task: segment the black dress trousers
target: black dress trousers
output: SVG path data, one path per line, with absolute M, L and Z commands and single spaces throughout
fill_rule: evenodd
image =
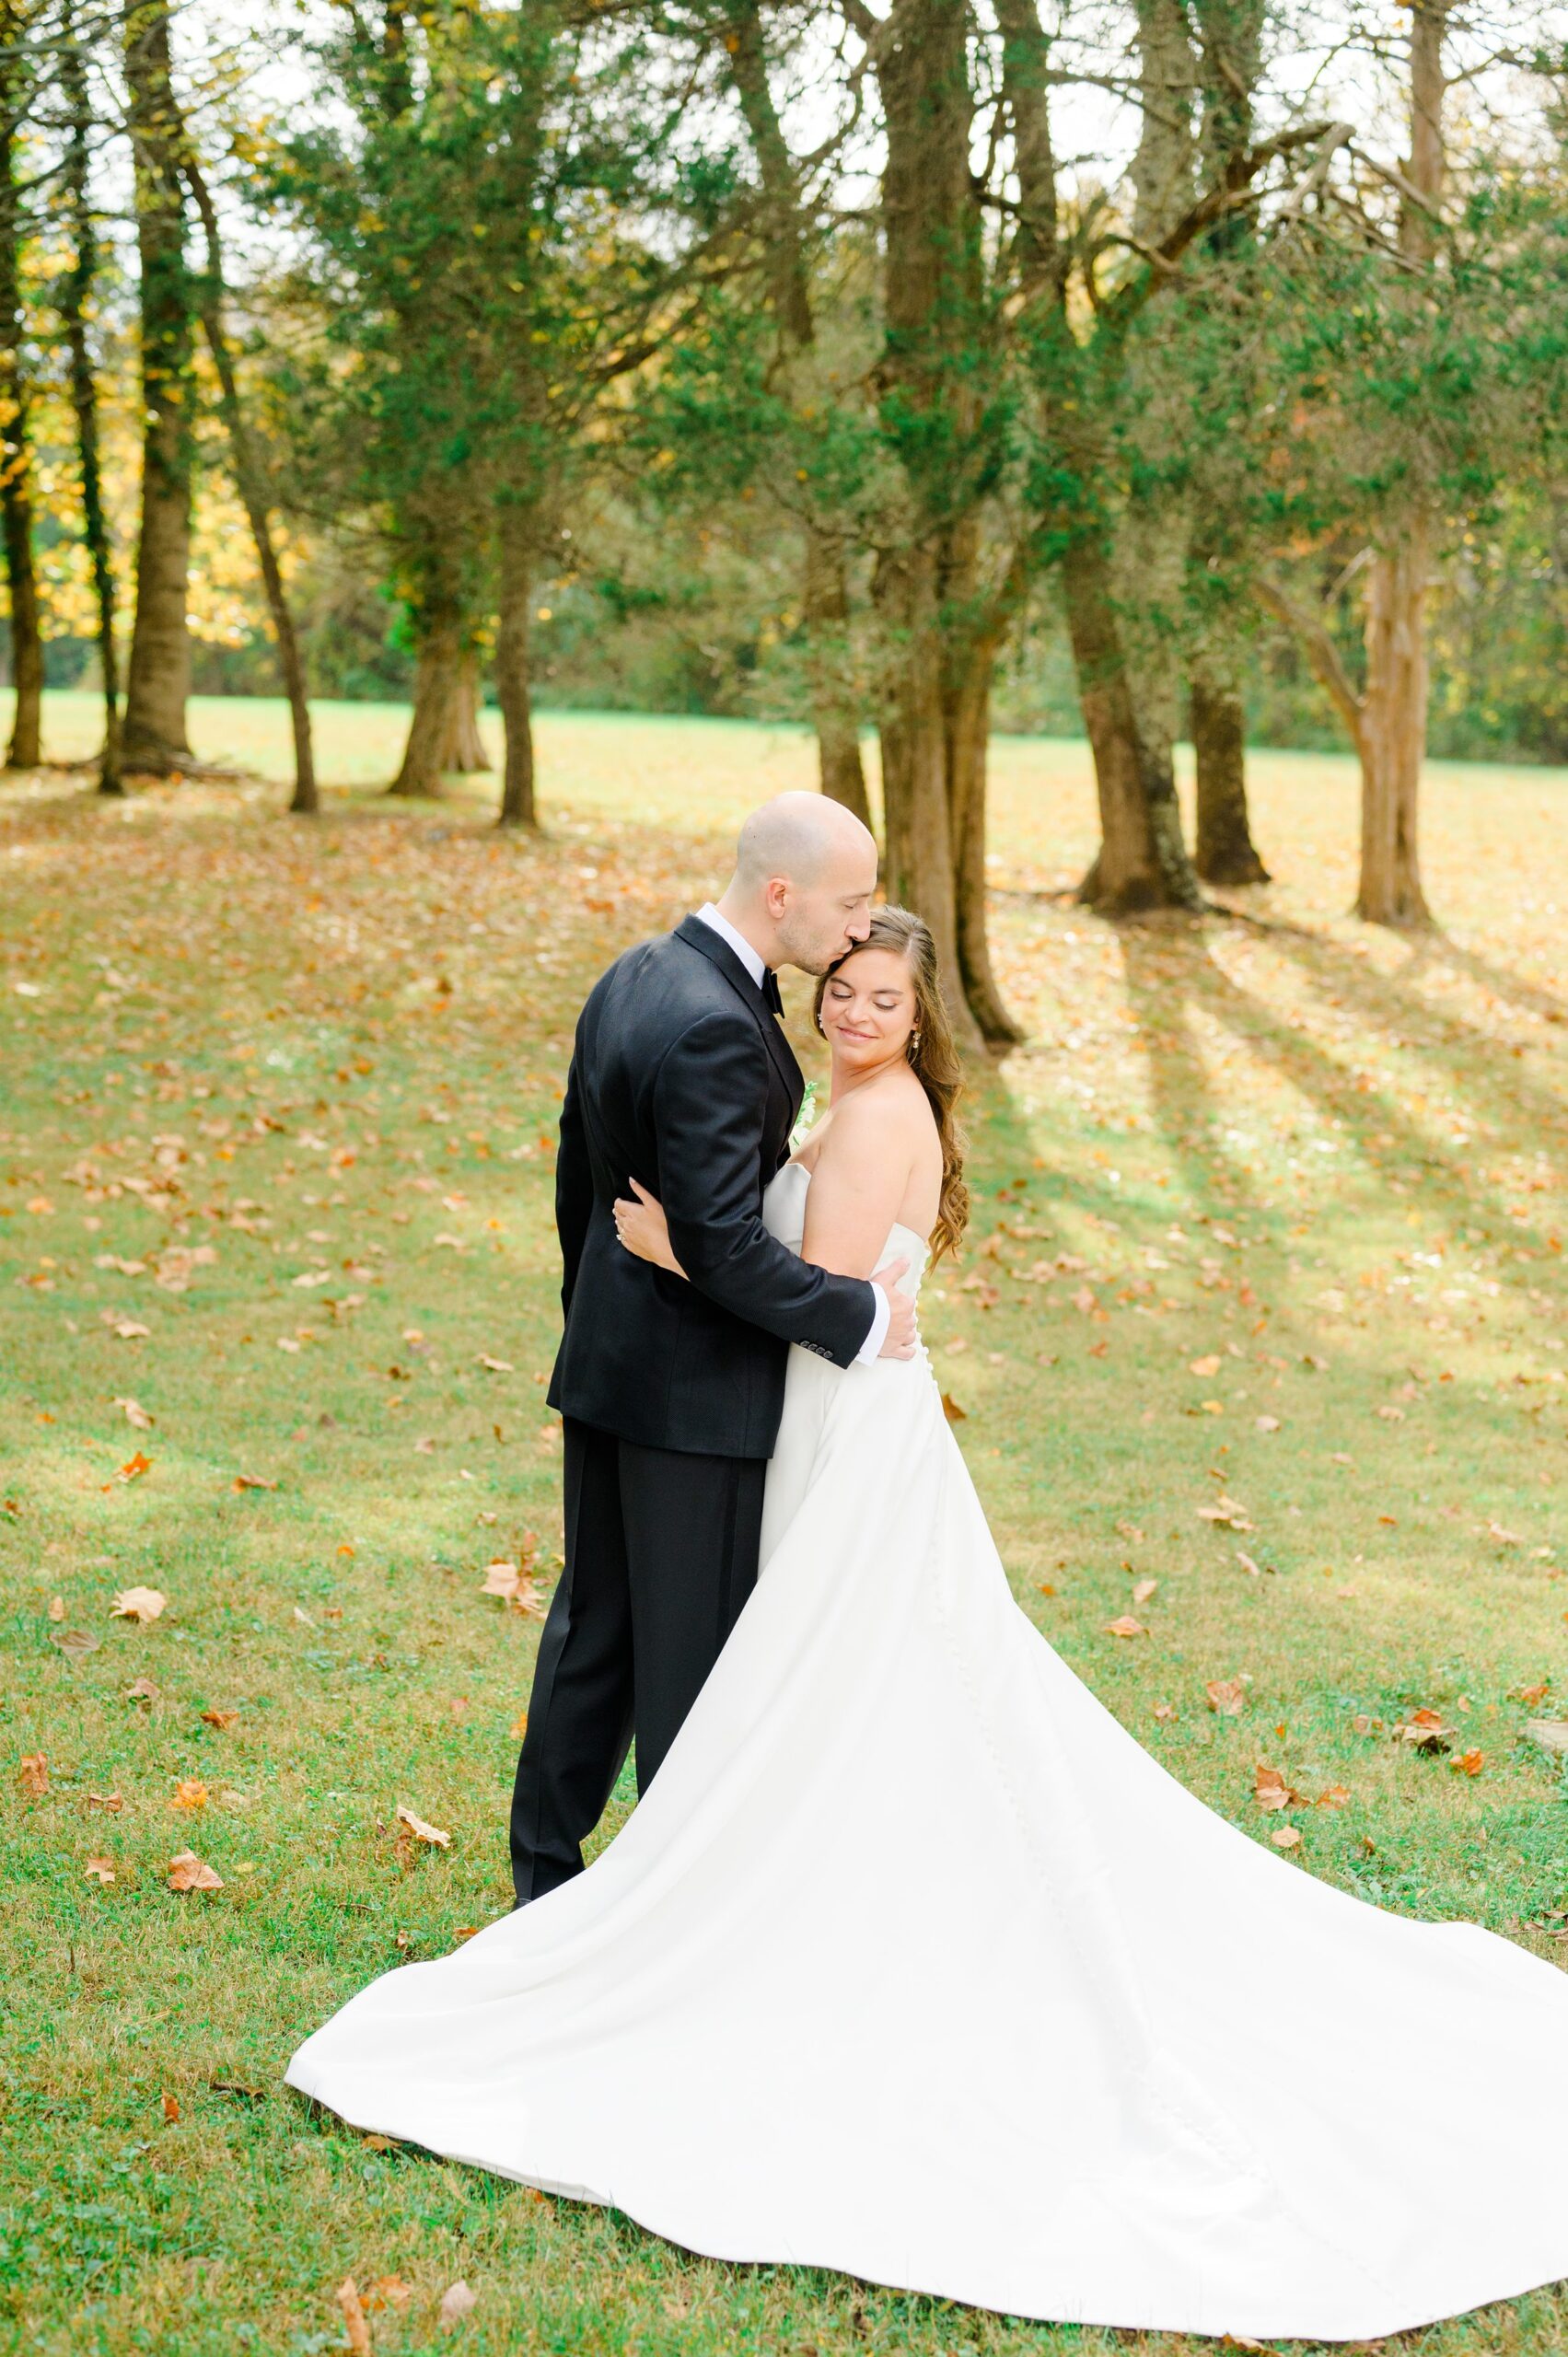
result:
M 565 1566 L 542 1632 L 527 1727 L 517 1772 L 509 1830 L 517 1903 L 526 1903 L 582 1871 L 581 1843 L 598 1824 L 634 1736 L 638 1793 L 645 1793 L 735 1625 L 757 1576 L 766 1460 L 678 1452 L 639 1445 L 567 1417 L 563 1435 Z

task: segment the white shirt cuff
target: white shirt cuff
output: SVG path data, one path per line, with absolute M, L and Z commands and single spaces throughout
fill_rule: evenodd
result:
M 875 1307 L 871 1329 L 856 1354 L 856 1363 L 870 1362 L 878 1358 L 890 1319 L 890 1299 L 884 1287 L 873 1287 L 875 1297 Z

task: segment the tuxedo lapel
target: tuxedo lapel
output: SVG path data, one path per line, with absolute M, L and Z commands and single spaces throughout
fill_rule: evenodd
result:
M 792 1108 L 797 1110 L 804 1092 L 803 1074 L 778 1021 L 766 1010 L 761 993 L 732 949 L 712 927 L 689 915 L 675 929 L 675 937 L 706 958 L 726 980 L 760 1029 L 780 1079 L 789 1096 Z

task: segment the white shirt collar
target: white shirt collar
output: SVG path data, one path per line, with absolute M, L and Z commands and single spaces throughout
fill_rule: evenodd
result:
M 697 920 L 706 924 L 723 939 L 739 959 L 760 990 L 762 986 L 765 966 L 763 959 L 749 942 L 728 922 L 713 903 L 709 902 L 696 911 Z

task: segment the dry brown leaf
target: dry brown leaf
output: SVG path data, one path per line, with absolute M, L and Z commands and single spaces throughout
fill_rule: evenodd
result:
M 1244 1572 L 1252 1576 L 1262 1576 L 1261 1568 L 1254 1559 L 1243 1550 L 1237 1550 L 1237 1559 Z
M 1444 1752 L 1449 1748 L 1449 1740 L 1456 1732 L 1454 1727 L 1445 1723 L 1440 1713 L 1428 1707 L 1423 1707 L 1414 1712 L 1408 1721 L 1396 1724 L 1393 1732 L 1396 1737 L 1430 1755 Z
M 1298 1829 L 1293 1826 L 1285 1825 L 1275 1829 L 1270 1838 L 1273 1845 L 1283 1850 L 1292 1849 L 1299 1844 L 1302 1837 Z
M 942 1395 L 942 1405 L 946 1418 L 950 1425 L 967 1420 L 968 1412 L 956 1400 L 949 1392 L 944 1391 Z
M 406 2307 L 412 2294 L 414 2287 L 396 2274 L 376 2277 L 361 2296 L 363 2307 L 367 2314 L 389 2305 L 400 2311 Z
M 1238 1715 L 1243 1709 L 1246 1698 L 1244 1678 L 1238 1677 L 1229 1679 L 1207 1680 L 1204 1690 L 1211 1709 L 1222 1715 Z
M 142 1477 L 150 1468 L 153 1461 L 138 1449 L 131 1458 L 118 1468 L 114 1478 L 122 1482 L 129 1482 Z
M 182 1779 L 178 1782 L 170 1802 L 170 1806 L 192 1812 L 205 1809 L 210 1796 L 209 1789 L 203 1782 L 196 1779 Z
M 41 1797 L 49 1794 L 50 1784 L 46 1753 L 40 1752 L 21 1757 L 18 1769 L 18 1783 L 23 1794 L 29 1797 Z
M 1316 1805 L 1336 1807 L 1347 1805 L 1352 1796 L 1348 1788 L 1336 1783 L 1330 1786 L 1318 1796 Z
M 236 1723 L 240 1715 L 238 1711 L 209 1708 L 199 1713 L 201 1722 L 218 1731 L 225 1731 Z
M 159 1690 L 151 1678 L 142 1677 L 125 1690 L 125 1699 L 134 1701 L 153 1702 L 159 1699 Z
M 343 2315 L 347 2337 L 347 2346 L 355 2357 L 371 2357 L 372 2342 L 370 2327 L 354 2278 L 350 2275 L 337 2287 L 336 2297 Z
M 1178 1715 L 1175 1706 L 1167 1701 L 1162 1701 L 1155 1704 L 1153 1714 L 1156 1721 L 1163 1722 L 1174 1721 Z
M 1300 1799 L 1277 1769 L 1260 1762 L 1255 1774 L 1254 1796 L 1260 1806 L 1268 1811 L 1275 1811 L 1290 1806 Z
M 484 1353 L 479 1353 L 475 1362 L 487 1371 L 501 1373 L 510 1373 L 516 1371 L 513 1363 Z
M 463 2280 L 459 2279 L 450 2285 L 441 2300 L 437 2319 L 442 2328 L 448 2328 L 461 2320 L 477 2305 L 477 2296 Z
M 544 1618 L 547 1607 L 528 1570 L 503 1559 L 495 1559 L 488 1566 L 480 1593 L 495 1596 L 531 1617 Z
M 1149 1634 L 1147 1629 L 1131 1615 L 1121 1615 L 1106 1625 L 1106 1632 L 1125 1639 L 1132 1639 Z
M 84 1870 L 85 1878 L 97 1880 L 103 1887 L 112 1884 L 117 1880 L 117 1872 L 114 1861 L 107 1856 L 93 1856 L 87 1861 Z
M 1200 1517 L 1218 1527 L 1225 1527 L 1242 1533 L 1250 1532 L 1254 1526 L 1245 1506 L 1223 1492 L 1212 1504 L 1198 1507 L 1197 1512 Z
M 1479 1749 L 1470 1749 L 1448 1760 L 1450 1769 L 1471 1777 L 1479 1776 L 1484 1766 L 1484 1753 Z
M 110 1608 L 111 1617 L 124 1617 L 145 1624 L 158 1618 L 166 1608 L 167 1597 L 161 1591 L 146 1586 L 139 1585 L 128 1588 L 116 1594 Z
M 408 1829 L 417 1840 L 432 1845 L 446 1848 L 449 1846 L 451 1838 L 450 1833 L 427 1823 L 404 1805 L 399 1804 L 395 1812 L 397 1820 Z
M 1211 1378 L 1219 1372 L 1222 1363 L 1221 1355 L 1211 1353 L 1190 1363 L 1189 1372 L 1202 1378 Z
M 1490 1519 L 1487 1525 L 1488 1534 L 1499 1544 L 1516 1546 L 1525 1543 L 1522 1535 L 1512 1532 L 1494 1519 Z
M 186 1893 L 195 1890 L 217 1890 L 224 1887 L 221 1879 L 213 1868 L 199 1858 L 193 1852 L 187 1850 L 177 1854 L 169 1863 L 167 1886 L 173 1891 Z
M 276 1491 L 279 1486 L 278 1481 L 241 1472 L 234 1479 L 233 1487 L 236 1492 L 253 1491 Z
M 1142 1605 L 1151 1599 L 1158 1590 L 1159 1581 L 1154 1578 L 1144 1578 L 1136 1582 L 1132 1592 L 1132 1600 L 1134 1605 Z
M 168 2124 L 177 2124 L 180 2118 L 180 2108 L 178 2097 L 171 2093 L 166 2091 L 161 2097 L 161 2109 L 164 2121 Z
M 135 1428 L 141 1430 L 151 1430 L 157 1420 L 134 1398 L 126 1396 L 114 1396 L 113 1404 L 123 1409 L 129 1422 Z
M 1254 1419 L 1254 1429 L 1263 1434 L 1271 1434 L 1281 1430 L 1281 1419 L 1270 1414 L 1260 1414 Z
M 121 1793 L 117 1789 L 105 1793 L 89 1789 L 87 1797 L 88 1808 L 99 1808 L 110 1814 L 120 1814 L 123 1807 L 123 1798 Z
M 51 1599 L 47 1608 L 47 1617 L 52 1623 L 62 1623 L 66 1614 L 63 1597 L 56 1596 Z

